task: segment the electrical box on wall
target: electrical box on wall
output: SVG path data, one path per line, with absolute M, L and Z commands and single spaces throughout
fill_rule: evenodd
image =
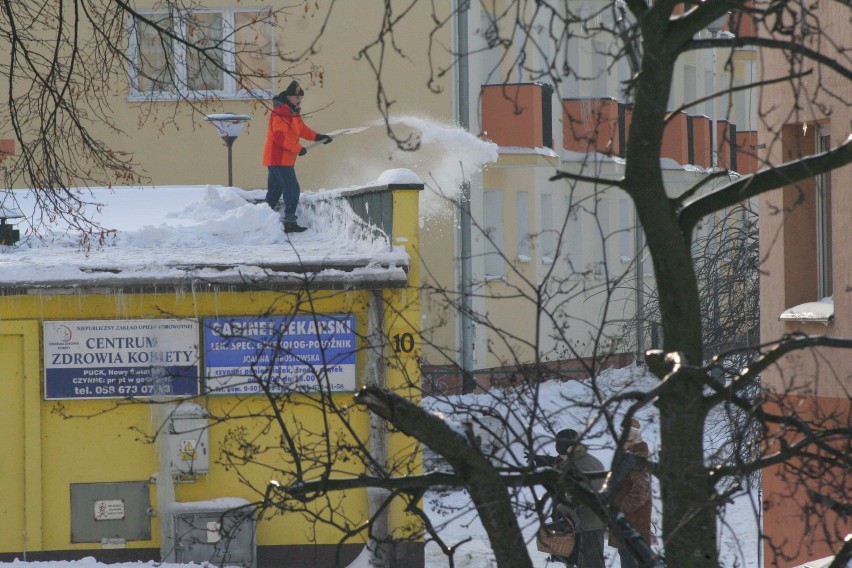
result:
M 209 470 L 209 428 L 208 415 L 205 409 L 197 404 L 184 402 L 175 409 L 170 418 L 168 427 L 170 466 L 172 476 L 179 478 L 193 477 L 202 474 L 206 474 Z
M 169 505 L 167 514 L 171 516 L 173 532 L 167 536 L 167 554 L 163 560 L 182 564 L 192 562 L 201 564 L 208 563 L 214 566 L 225 566 L 249 568 L 256 568 L 256 522 L 254 509 L 247 500 L 239 498 L 222 498 L 209 501 L 189 502 L 177 502 Z
M 151 510 L 148 481 L 128 481 L 130 482 L 70 483 L 71 511 L 71 543 L 85 543 L 100 542 L 104 544 L 132 541 L 143 541 L 151 539 Z

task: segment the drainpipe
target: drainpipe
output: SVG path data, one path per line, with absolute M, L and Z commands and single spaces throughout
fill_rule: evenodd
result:
M 384 305 L 381 291 L 373 290 L 370 295 L 368 311 L 368 334 L 370 347 L 367 351 L 366 372 L 366 385 L 386 389 L 387 384 L 384 361 L 384 329 L 385 321 L 383 313 Z M 369 566 L 376 568 L 389 568 L 392 564 L 392 549 L 388 541 L 390 534 L 389 527 L 388 508 L 384 506 L 389 495 L 389 491 L 379 488 L 367 488 L 368 515 L 373 521 L 371 532 L 373 538 L 368 545 L 370 555 Z M 387 441 L 388 429 L 386 421 L 372 412 L 369 415 L 369 441 L 370 453 L 378 466 L 368 473 L 377 476 L 382 475 L 382 469 L 387 465 L 388 455 Z
M 634 243 L 635 265 L 635 279 L 636 283 L 635 296 L 636 306 L 635 304 L 636 337 L 637 361 L 644 361 L 644 354 L 646 350 L 644 332 L 645 334 L 644 285 L 644 269 L 642 256 L 644 247 L 642 228 L 638 213 L 634 211 Z
M 473 392 L 475 388 L 473 373 L 473 322 L 471 316 L 472 311 L 471 212 L 471 188 L 469 179 L 462 182 L 460 197 L 460 217 L 459 230 L 460 252 L 460 280 L 459 284 L 461 295 L 460 326 L 461 339 L 460 354 L 461 352 L 462 386 L 463 393 Z M 458 122 L 464 130 L 470 131 L 469 102 L 469 73 L 468 20 L 469 0 L 456 0 L 457 24 L 457 41 L 458 63 L 457 68 L 458 86 Z

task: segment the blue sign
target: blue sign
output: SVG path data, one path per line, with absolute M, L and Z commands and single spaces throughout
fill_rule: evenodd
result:
M 357 387 L 357 377 L 355 319 L 353 315 L 307 315 L 303 316 L 288 316 L 209 318 L 204 319 L 204 364 L 206 392 L 212 395 L 321 392 L 354 392 Z
M 104 320 L 48 321 L 43 322 L 44 341 L 45 399 L 84 399 L 165 396 L 194 396 L 199 394 L 198 365 L 198 322 L 194 320 L 155 319 L 151 320 Z

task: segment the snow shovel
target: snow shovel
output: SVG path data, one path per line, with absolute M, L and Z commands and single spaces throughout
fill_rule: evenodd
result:
M 327 133 L 327 135 L 333 139 L 339 136 L 358 133 L 364 131 L 372 126 L 363 126 L 361 127 L 345 128 L 337 130 Z M 318 141 L 310 144 L 304 147 L 307 150 L 319 144 L 321 144 L 324 142 Z

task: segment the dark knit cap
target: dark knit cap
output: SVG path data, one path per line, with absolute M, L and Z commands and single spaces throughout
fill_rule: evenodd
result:
M 304 91 L 298 81 L 293 80 L 284 91 L 282 91 L 277 95 L 272 100 L 282 103 L 286 102 L 288 96 L 304 96 Z
M 298 81 L 293 80 L 283 92 L 284 96 L 304 96 L 304 91 Z
M 557 432 L 555 440 L 557 454 L 565 454 L 571 446 L 577 443 L 580 437 L 578 432 L 573 429 L 564 429 Z

